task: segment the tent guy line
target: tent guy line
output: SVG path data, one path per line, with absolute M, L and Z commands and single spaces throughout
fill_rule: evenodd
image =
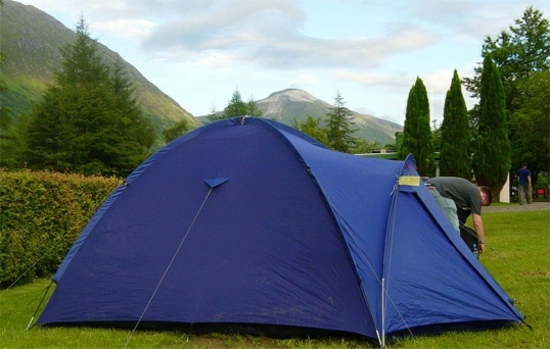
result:
M 145 314 L 157 292 L 159 288 L 173 264 L 183 245 L 187 237 L 191 231 L 195 222 L 197 218 L 200 214 L 209 197 L 212 192 L 219 184 L 215 184 L 210 187 L 203 201 L 185 234 L 184 235 L 177 249 L 174 253 L 170 261 L 158 283 L 149 300 L 143 310 L 136 324 L 130 333 L 126 343 L 125 342 L 124 348 L 126 348 L 131 340 L 135 332 L 139 326 Z M 210 182 L 206 181 L 204 182 L 208 184 Z

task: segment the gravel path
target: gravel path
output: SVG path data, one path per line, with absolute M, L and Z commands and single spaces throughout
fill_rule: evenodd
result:
M 482 208 L 482 213 L 493 212 L 514 212 L 531 211 L 546 210 L 550 210 L 550 202 L 532 202 L 534 203 L 520 205 L 517 203 L 508 204 L 503 206 L 487 206 Z

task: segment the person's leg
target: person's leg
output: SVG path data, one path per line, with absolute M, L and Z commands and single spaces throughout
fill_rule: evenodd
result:
M 522 184 L 518 185 L 518 194 L 519 204 L 522 205 L 524 203 L 525 199 L 525 188 Z
M 437 191 L 438 190 L 434 188 L 430 190 L 435 200 L 451 223 L 457 232 L 459 232 L 459 222 L 457 214 L 457 209 L 455 204 L 453 200 L 445 198 Z

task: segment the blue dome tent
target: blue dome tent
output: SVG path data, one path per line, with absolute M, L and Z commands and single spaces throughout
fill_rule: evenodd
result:
M 466 324 L 518 323 L 524 318 L 499 285 L 466 247 L 419 178 L 413 157 L 400 161 L 363 158 L 329 150 L 313 139 L 285 125 L 261 118 L 239 117 L 219 121 L 199 128 L 171 142 L 143 163 L 111 194 L 81 233 L 54 276 L 56 288 L 39 319 L 38 324 L 106 324 L 119 323 L 237 324 L 337 331 L 375 338 L 383 343 L 387 335 L 427 327 Z

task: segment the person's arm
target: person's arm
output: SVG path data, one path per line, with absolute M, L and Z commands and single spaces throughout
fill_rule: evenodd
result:
M 472 219 L 475 231 L 478 236 L 478 243 L 479 241 L 478 250 L 480 253 L 484 252 L 485 247 L 484 242 L 485 244 L 485 238 L 483 222 L 481 216 L 478 214 L 473 213 L 472 215 Z

